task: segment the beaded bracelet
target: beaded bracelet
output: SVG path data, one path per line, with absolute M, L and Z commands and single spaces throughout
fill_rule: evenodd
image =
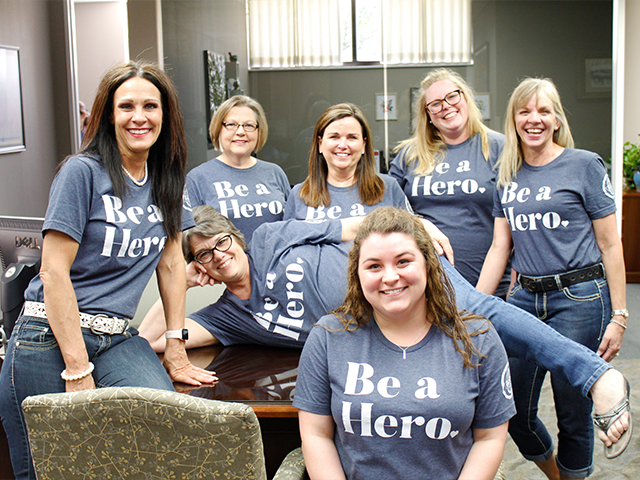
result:
M 617 321 L 613 319 L 611 319 L 610 322 L 614 323 L 622 327 L 626 330 L 627 329 L 627 325 L 623 324 L 622 323 Z
M 69 375 L 66 373 L 66 369 L 62 371 L 60 375 L 63 380 L 68 381 L 74 381 L 79 380 L 88 376 L 93 372 L 94 368 L 94 364 L 91 362 L 89 362 L 89 366 L 87 370 L 78 374 L 74 375 Z

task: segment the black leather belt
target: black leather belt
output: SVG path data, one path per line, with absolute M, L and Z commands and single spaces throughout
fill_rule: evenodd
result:
M 519 283 L 526 289 L 532 293 L 538 293 L 548 291 L 561 290 L 566 287 L 587 281 L 604 277 L 604 270 L 602 264 L 600 263 L 589 267 L 587 267 L 562 274 L 540 277 L 530 277 L 519 274 L 517 278 Z

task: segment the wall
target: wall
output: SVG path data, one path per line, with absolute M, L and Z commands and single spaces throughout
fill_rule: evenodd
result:
M 612 2 L 608 1 L 505 1 L 495 2 L 497 51 L 494 65 L 498 73 L 497 93 L 499 114 L 503 116 L 511 92 L 524 76 L 542 76 L 552 78 L 559 89 L 577 147 L 597 152 L 606 160 L 611 155 L 611 94 L 599 97 L 591 97 L 584 92 L 583 81 L 585 60 L 595 58 L 612 58 Z
M 128 43 L 127 6 L 125 0 L 108 1 L 75 3 L 76 42 L 77 46 L 78 81 L 78 90 L 79 100 L 83 101 L 90 112 L 94 99 L 99 83 L 107 69 L 116 64 L 129 60 Z
M 624 142 L 640 143 L 640 124 L 640 87 L 640 63 L 638 60 L 638 53 L 640 49 L 640 30 L 638 27 L 640 20 L 640 0 L 626 0 L 625 57 L 625 80 L 624 93 L 625 99 L 623 107 L 624 109 L 624 127 L 623 138 Z
M 600 98 L 588 98 L 579 91 L 585 58 L 611 58 L 612 24 L 612 5 L 610 1 L 577 2 L 573 1 L 473 1 L 474 46 L 479 49 L 486 44 L 489 54 L 485 83 L 490 87 L 492 117 L 486 124 L 495 130 L 502 130 L 503 116 L 511 91 L 524 76 L 548 76 L 557 80 L 578 146 L 596 151 L 606 158 L 610 155 L 611 104 L 610 95 Z M 384 123 L 376 120 L 373 105 L 376 93 L 382 93 L 382 68 L 372 69 L 352 69 L 280 71 L 250 71 L 251 93 L 264 107 L 269 121 L 270 132 L 268 144 L 259 154 L 261 158 L 281 164 L 294 185 L 306 177 L 306 160 L 311 134 L 303 129 L 314 125 L 318 115 L 308 117 L 309 105 L 319 99 L 328 105 L 350 100 L 362 107 L 372 127 L 374 149 L 384 149 Z M 409 87 L 417 86 L 428 72 L 427 68 L 406 67 L 388 69 L 388 92 L 398 94 L 398 120 L 389 122 L 389 147 L 409 136 Z M 476 72 L 477 67 L 458 67 L 458 71 L 473 85 L 483 77 Z
M 241 87 L 248 91 L 246 25 L 244 0 L 162 0 L 163 36 L 164 43 L 165 69 L 172 78 L 178 89 L 185 120 L 189 158 L 189 169 L 215 156 L 213 151 L 208 150 L 206 135 L 207 130 L 203 51 L 207 50 L 224 55 L 228 61 L 228 52 L 238 55 L 238 61 L 241 67 L 240 78 Z
M 55 167 L 60 160 L 70 152 L 69 116 L 64 29 L 63 3 L 59 0 L 0 0 L 0 45 L 20 46 L 21 79 L 26 151 L 0 155 L 0 164 L 2 171 L 0 178 L 0 215 L 45 216 L 49 189 Z

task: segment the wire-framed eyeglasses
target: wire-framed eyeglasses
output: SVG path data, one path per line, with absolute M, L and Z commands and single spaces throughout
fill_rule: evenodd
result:
M 241 124 L 234 122 L 227 122 L 229 123 L 222 122 L 222 124 L 227 130 L 235 132 L 242 126 L 245 132 L 255 132 L 258 128 L 258 124 L 254 123 L 250 123 Z
M 212 249 L 207 249 L 202 251 L 197 254 L 194 258 L 197 262 L 203 265 L 210 263 L 213 260 L 215 251 L 224 252 L 228 251 L 232 244 L 232 234 L 227 234 L 220 238 Z
M 441 112 L 444 107 L 444 101 L 452 107 L 460 102 L 462 93 L 460 89 L 457 89 L 447 94 L 444 98 L 434 100 L 426 105 L 427 110 L 432 114 L 436 114 Z

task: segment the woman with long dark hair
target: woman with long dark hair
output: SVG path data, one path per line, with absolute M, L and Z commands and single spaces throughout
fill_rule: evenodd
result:
M 42 266 L 39 275 L 32 280 L 25 293 L 25 305 L 12 333 L 0 378 L 0 414 L 9 443 L 14 473 L 17 479 L 35 479 L 24 421 L 20 406 L 24 397 L 44 393 L 74 391 L 110 386 L 138 386 L 173 390 L 172 379 L 196 385 L 215 381 L 211 373 L 190 365 L 184 347 L 185 270 L 180 247 L 182 230 L 193 225 L 193 218 L 183 206 L 186 153 L 182 117 L 175 88 L 167 75 L 154 65 L 140 62 L 132 62 L 111 67 L 100 83 L 81 152 L 64 160 L 52 184 L 43 230 Z M 145 287 L 154 270 L 157 274 L 167 324 L 165 365 L 169 375 L 148 343 L 129 324 Z

